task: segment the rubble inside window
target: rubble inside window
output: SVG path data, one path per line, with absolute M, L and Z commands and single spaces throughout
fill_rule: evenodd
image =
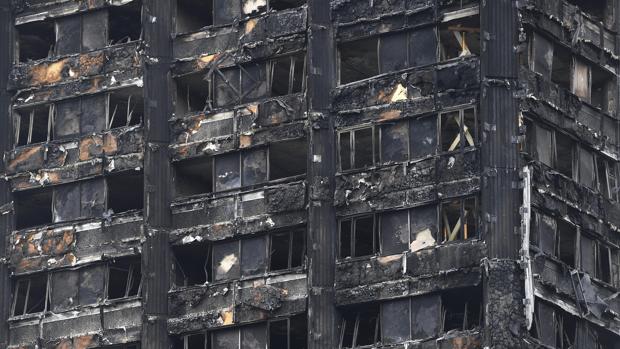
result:
M 469 56 L 473 55 L 480 56 L 480 18 L 476 9 L 465 9 L 446 16 L 439 29 L 440 43 L 440 61 Z M 476 14 L 471 14 L 472 10 L 475 10 Z
M 18 316 L 43 312 L 48 309 L 48 276 L 44 272 L 36 275 L 21 278 L 14 280 L 14 285 L 12 312 L 12 316 Z
M 17 42 L 16 40 L 17 47 L 16 54 L 19 62 L 25 62 L 42 59 L 52 56 L 54 54 L 56 37 L 53 19 L 52 20 L 37 21 L 24 24 L 17 26 Z

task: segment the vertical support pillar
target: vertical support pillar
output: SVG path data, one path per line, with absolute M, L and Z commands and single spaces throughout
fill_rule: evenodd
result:
M 309 265 L 308 270 L 308 349 L 336 348 L 338 341 L 338 314 L 335 306 L 334 283 L 337 235 L 335 214 L 333 206 L 335 163 L 335 151 L 334 122 L 330 114 L 330 92 L 335 84 L 335 52 L 329 0 L 308 0 L 309 23 L 308 40 L 308 117 L 310 121 L 309 133 L 309 169 L 307 178 L 309 183 L 308 246 Z
M 12 126 L 9 117 L 9 113 L 11 102 L 10 94 L 8 90 L 8 78 L 13 60 L 14 30 L 12 12 L 9 1 L 2 1 L 0 5 L 0 49 L 0 69 L 0 155 L 11 148 L 12 140 Z M 13 211 L 11 207 L 12 198 L 8 181 L 0 177 L 0 348 L 6 348 L 9 343 L 8 321 L 12 288 L 10 282 L 8 265 L 6 261 L 9 235 L 13 229 Z M 0 174 L 5 172 L 4 156 L 0 156 Z
M 150 349 L 169 349 L 169 340 L 167 332 L 168 306 L 168 293 L 170 286 L 170 273 L 171 259 L 168 241 L 169 229 L 171 225 L 170 194 L 171 172 L 168 150 L 169 138 L 168 120 L 172 112 L 172 84 L 170 69 L 172 60 L 173 4 L 173 0 L 145 0 L 143 7 L 142 19 L 146 49 L 146 55 L 144 59 L 144 83 L 145 137 L 146 143 L 144 161 L 144 228 L 145 240 L 142 251 L 143 301 L 142 347 Z
M 481 2 L 481 36 L 482 40 L 481 75 L 481 96 L 482 162 L 481 216 L 484 235 L 488 251 L 488 258 L 485 262 L 485 275 L 483 284 L 485 317 L 484 345 L 495 348 L 522 348 L 523 331 L 526 327 L 523 308 L 524 290 L 523 272 L 518 265 L 519 251 L 521 247 L 520 222 L 519 154 L 518 149 L 519 124 L 518 73 L 519 68 L 517 47 L 519 31 L 518 4 L 516 0 L 495 0 Z

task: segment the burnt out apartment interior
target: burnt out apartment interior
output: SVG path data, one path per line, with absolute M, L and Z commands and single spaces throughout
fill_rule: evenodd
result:
M 0 348 L 19 349 L 345 349 L 349 348 L 490 349 L 517 348 L 620 349 L 620 82 L 620 0 L 12 0 L 0 2 L 0 279 Z

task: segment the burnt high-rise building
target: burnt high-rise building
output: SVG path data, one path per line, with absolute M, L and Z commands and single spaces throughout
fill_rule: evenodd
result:
M 620 126 L 620 0 L 0 0 L 0 349 L 334 349 L 357 348 L 462 349 L 544 348 L 569 349 L 620 349 Z

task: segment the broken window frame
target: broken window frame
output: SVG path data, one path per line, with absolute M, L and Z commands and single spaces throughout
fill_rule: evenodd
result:
M 353 316 L 349 316 L 354 319 L 352 341 L 351 346 L 344 346 L 344 339 L 346 334 L 347 324 L 351 319 L 347 320 L 347 316 L 342 316 L 340 331 L 338 349 L 350 349 L 374 346 L 381 343 L 382 339 L 381 326 L 381 303 L 376 305 L 375 330 L 374 337 L 374 343 L 370 345 L 366 344 L 360 345 L 362 346 L 357 345 L 359 330 L 360 319 L 364 316 L 368 315 L 368 310 L 372 310 L 372 314 L 375 314 L 373 307 L 367 306 L 362 310 L 357 310 Z
M 15 131 L 15 139 L 14 148 L 40 143 L 42 142 L 32 142 L 32 137 L 35 121 L 36 109 L 43 107 L 48 109 L 47 121 L 46 138 L 43 142 L 48 142 L 53 139 L 53 131 L 54 119 L 56 111 L 55 104 L 51 103 L 52 104 L 39 105 L 22 108 L 13 108 L 13 116 Z M 28 133 L 25 144 L 19 144 L 22 129 L 21 124 L 24 118 L 19 111 L 21 109 L 29 109 L 28 126 Z
M 294 54 L 290 54 L 285 56 L 273 58 L 267 61 L 267 83 L 268 93 L 270 97 L 284 96 L 304 92 L 306 89 L 306 83 L 307 81 L 306 77 L 307 63 L 305 52 Z M 277 65 L 281 59 L 289 58 L 289 79 L 287 85 L 289 92 L 283 95 L 279 94 L 274 94 L 273 88 L 274 78 L 274 73 Z M 295 70 L 299 59 L 303 59 L 302 67 L 301 88 L 300 92 L 295 90 L 296 72 Z
M 597 178 L 597 186 L 598 190 L 603 196 L 611 201 L 617 202 L 619 201 L 618 188 L 618 167 L 615 161 L 604 156 L 604 155 L 596 154 Z
M 548 305 L 545 301 L 545 308 L 551 312 L 551 317 L 553 320 L 552 326 L 554 331 L 553 335 L 554 347 L 558 349 L 569 349 L 574 347 L 569 345 L 575 343 L 577 328 L 577 321 L 572 315 L 551 305 Z M 536 298 L 534 315 L 533 320 L 533 324 L 530 333 L 539 343 L 548 344 L 542 342 L 541 323 L 540 316 L 541 308 L 538 297 Z M 564 341 L 571 341 L 566 334 L 566 329 L 564 325 L 566 319 L 573 319 L 575 326 L 574 337 L 572 338 L 573 342 L 568 345 L 570 346 L 564 346 Z M 557 343 L 559 339 L 560 343 Z
M 435 240 L 441 244 L 471 240 L 475 240 L 480 238 L 479 210 L 480 210 L 478 196 L 463 196 L 442 201 L 439 209 L 440 213 L 439 232 L 440 236 Z M 451 225 L 446 214 L 445 204 L 458 202 L 460 206 L 460 210 L 459 219 L 455 222 L 454 226 Z M 474 206 L 475 231 L 471 238 L 468 226 L 469 213 L 465 208 L 469 200 L 473 200 Z M 462 225 L 462 221 L 467 222 Z
M 140 259 L 130 258 L 122 258 L 115 261 L 108 262 L 106 265 L 105 288 L 105 300 L 109 302 L 114 302 L 138 298 L 140 298 L 143 286 L 141 264 Z M 115 298 L 110 298 L 110 292 L 111 270 L 116 268 L 125 271 L 125 270 L 114 265 L 118 263 L 128 263 L 129 267 L 127 270 L 127 278 L 125 284 L 124 296 Z M 140 279 L 137 287 L 136 294 L 130 294 L 130 293 L 134 287 L 135 280 L 133 280 L 135 267 L 139 268 L 138 275 L 140 275 Z
M 144 115 L 135 116 L 140 120 L 136 123 L 132 123 L 134 120 L 133 114 L 136 109 L 136 105 L 142 106 L 142 103 L 135 104 L 133 108 L 131 108 L 131 105 L 133 97 L 131 93 L 127 98 L 127 105 L 125 113 L 126 118 L 125 123 L 120 126 L 113 127 L 115 119 L 119 104 L 115 104 L 113 109 L 112 106 L 112 97 L 115 93 L 114 91 L 106 93 L 106 102 L 106 119 L 105 123 L 106 127 L 106 130 L 111 130 L 117 128 L 123 127 L 127 127 L 131 125 L 141 125 Z M 139 101 L 144 97 L 139 96 L 137 101 Z M 144 111 L 141 112 L 144 114 Z
M 306 247 L 306 239 L 305 230 L 300 229 L 281 232 L 273 232 L 268 234 L 268 244 L 267 267 L 267 272 L 276 272 L 289 271 L 298 269 L 302 269 L 305 267 Z M 274 253 L 274 242 L 273 244 L 274 237 L 280 235 L 288 235 L 288 249 L 287 268 L 282 268 L 274 269 L 272 265 L 272 260 Z M 294 245 L 295 241 L 301 241 L 302 245 L 300 252 L 303 253 L 298 257 L 295 256 L 296 249 Z M 300 262 L 299 265 L 296 265 L 294 258 L 298 258 Z
M 460 107 L 444 111 L 445 112 L 440 113 L 437 119 L 438 123 L 438 133 L 437 137 L 438 141 L 437 143 L 439 148 L 442 153 L 449 153 L 463 151 L 466 149 L 476 147 L 478 143 L 478 119 L 477 106 L 473 105 L 473 106 Z M 453 137 L 450 147 L 447 150 L 443 148 L 443 142 L 445 137 L 443 133 L 444 121 L 444 115 L 456 113 L 457 111 L 459 113 L 458 120 L 455 121 L 459 130 L 459 134 Z M 471 132 L 466 122 L 465 114 L 469 111 L 473 111 L 474 123 L 473 132 Z
M 349 171 L 372 167 L 377 164 L 377 154 L 379 153 L 379 149 L 378 149 L 380 141 L 378 137 L 378 129 L 376 125 L 366 125 L 364 126 L 356 126 L 358 127 L 344 129 L 338 132 L 338 136 L 339 166 L 341 172 Z M 371 153 L 372 160 L 372 164 L 360 167 L 356 167 L 356 140 L 355 133 L 361 131 L 368 129 L 371 131 L 371 145 L 372 149 Z M 341 146 L 342 139 L 345 134 L 348 134 L 349 140 L 350 160 L 350 168 L 343 169 L 342 152 Z
M 613 264 L 614 254 L 618 259 L 618 250 L 613 248 L 610 246 L 599 241 L 595 241 L 595 259 L 594 257 L 595 265 L 595 275 L 593 275 L 595 278 L 605 283 L 614 286 L 614 275 L 613 277 L 614 262 Z M 606 253 L 601 252 L 606 250 Z
M 338 259 L 365 257 L 375 255 L 380 252 L 379 248 L 379 244 L 378 221 L 376 214 L 368 214 L 364 215 L 360 215 L 351 217 L 341 218 L 338 223 Z M 373 230 L 372 235 L 372 254 L 357 255 L 356 250 L 356 229 L 357 221 L 370 218 L 373 220 L 372 227 Z M 349 256 L 343 256 L 343 251 L 342 247 L 343 239 L 343 223 L 350 222 L 349 251 Z
M 51 282 L 49 273 L 43 275 L 39 274 L 31 275 L 14 279 L 14 284 L 12 288 L 12 297 L 13 297 L 10 311 L 11 317 L 18 318 L 31 316 L 35 314 L 45 313 L 48 311 L 50 304 L 50 286 Z M 43 309 L 39 311 L 34 311 L 30 312 L 27 310 L 39 305 L 40 302 L 35 304 L 35 306 L 28 306 L 31 288 L 33 280 L 42 276 L 45 280 L 45 295 L 43 300 Z M 16 315 L 16 309 L 20 297 L 18 297 L 20 288 L 19 286 L 25 282 L 27 283 L 26 293 L 24 297 L 24 305 L 22 310 L 19 315 Z

